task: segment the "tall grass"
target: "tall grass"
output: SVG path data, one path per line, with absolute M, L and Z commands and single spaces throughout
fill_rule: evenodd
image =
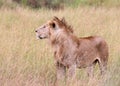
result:
M 95 74 L 95 78 L 88 82 L 88 78 L 84 69 L 77 70 L 77 79 L 75 83 L 72 84 L 75 86 L 119 86 L 120 84 L 120 39 L 119 41 L 120 35 L 120 9 L 116 8 L 107 9 L 105 8 L 74 8 L 76 9 L 67 8 L 64 10 L 55 11 L 49 10 L 45 10 L 41 9 L 36 11 L 36 10 L 25 9 L 21 8 L 17 8 L 13 10 L 9 9 L 1 9 L 0 12 L 0 86 L 53 86 L 56 78 L 56 72 L 55 70 L 53 54 L 51 48 L 48 43 L 44 40 L 38 40 L 36 39 L 34 30 L 41 25 L 52 18 L 53 16 L 64 17 L 65 17 L 69 24 L 71 24 L 73 27 L 75 35 L 82 37 L 92 35 L 99 35 L 103 37 L 107 42 L 109 46 L 109 56 L 108 69 L 107 73 L 104 78 L 99 77 L 99 72 L 98 67 L 96 67 Z
M 102 6 L 109 8 L 116 7 L 120 7 L 120 0 L 0 0 L 0 8 L 5 7 L 9 8 L 14 9 L 18 6 L 17 5 L 21 6 L 28 7 L 36 9 L 37 7 L 37 9 L 40 8 L 45 8 L 57 10 L 59 9 L 63 9 L 65 7 L 71 7 L 75 8 L 81 6 L 83 7 L 86 6 L 92 7 L 90 6 L 99 7 L 104 7 Z

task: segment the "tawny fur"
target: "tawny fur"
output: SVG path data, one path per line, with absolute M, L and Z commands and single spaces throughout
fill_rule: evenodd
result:
M 36 30 L 36 33 L 38 37 L 42 39 L 45 38 L 49 39 L 50 43 L 54 50 L 54 56 L 56 63 L 57 75 L 57 79 L 60 79 L 65 77 L 66 72 L 66 68 L 68 69 L 67 76 L 69 78 L 71 78 L 75 76 L 75 72 L 76 68 L 87 68 L 88 70 L 88 74 L 89 76 L 93 76 L 93 71 L 94 65 L 98 62 L 100 69 L 101 73 L 104 73 L 107 67 L 108 55 L 108 48 L 107 44 L 104 39 L 98 36 L 94 36 L 79 38 L 74 35 L 73 30 L 71 26 L 67 25 L 66 21 L 63 19 L 60 20 L 59 18 L 55 17 L 53 19 L 40 27 Z

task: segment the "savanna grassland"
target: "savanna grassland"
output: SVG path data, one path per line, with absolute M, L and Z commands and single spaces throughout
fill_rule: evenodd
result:
M 48 40 L 38 40 L 36 39 L 35 30 L 37 28 L 44 23 L 49 20 L 53 18 L 53 16 L 57 16 L 61 18 L 65 17 L 66 21 L 73 26 L 74 32 L 76 36 L 83 37 L 93 35 L 99 35 L 103 37 L 107 42 L 109 47 L 109 58 L 107 74 L 102 79 L 99 75 L 98 65 L 96 66 L 95 73 L 95 77 L 89 82 L 88 83 L 88 78 L 85 69 L 78 69 L 77 72 L 77 79 L 75 83 L 74 82 L 72 86 L 120 86 L 120 8 L 105 8 L 100 7 L 96 8 L 92 7 L 86 7 L 70 8 L 66 8 L 63 10 L 56 11 L 43 9 L 35 10 L 34 10 L 27 8 L 23 9 L 22 7 L 18 7 L 15 9 L 0 9 L 0 86 L 53 86 L 56 79 L 56 73 L 54 64 L 54 60 L 52 50 L 47 41 Z

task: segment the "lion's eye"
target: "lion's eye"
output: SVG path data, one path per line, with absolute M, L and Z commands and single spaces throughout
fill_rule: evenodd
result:
M 55 28 L 56 26 L 54 22 L 50 25 L 52 25 L 53 29 L 57 29 Z
M 43 26 L 43 28 L 46 28 L 46 26 Z

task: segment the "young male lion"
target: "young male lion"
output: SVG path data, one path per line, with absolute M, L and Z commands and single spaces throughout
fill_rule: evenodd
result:
M 98 36 L 94 36 L 79 38 L 75 36 L 71 27 L 72 26 L 67 25 L 67 24 L 64 19 L 60 19 L 56 17 L 54 17 L 54 18 L 43 25 L 41 26 L 35 31 L 38 38 L 41 39 L 49 39 L 50 42 L 52 47 L 53 47 L 55 60 L 56 61 L 57 79 L 58 80 L 62 79 L 66 76 L 65 75 L 67 72 L 67 76 L 68 80 L 74 78 L 75 76 L 76 68 L 87 68 L 88 70 L 88 74 L 90 77 L 93 76 L 93 69 L 95 64 L 98 63 L 100 68 L 100 70 L 102 74 L 105 72 L 107 64 L 108 58 L 108 48 L 107 44 L 104 39 Z M 66 73 L 66 68 L 68 70 Z

